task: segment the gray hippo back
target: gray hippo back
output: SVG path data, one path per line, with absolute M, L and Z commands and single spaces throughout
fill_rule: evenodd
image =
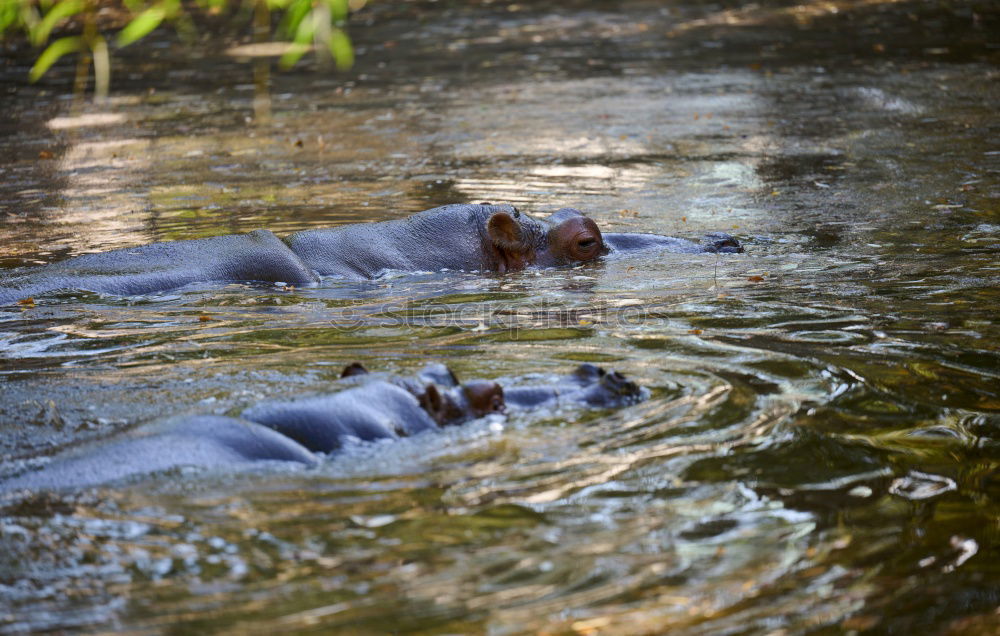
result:
M 348 438 L 369 441 L 407 436 L 438 427 L 413 394 L 397 385 L 381 380 L 376 380 L 337 393 L 285 401 L 264 402 L 245 410 L 241 415 L 245 419 L 267 426 L 294 440 L 308 449 L 317 452 L 329 453 L 341 448 Z
M 233 418 L 210 415 L 180 416 L 150 423 L 108 440 L 85 445 L 60 455 L 42 469 L 16 477 L 2 484 L 1 490 L 82 488 L 182 466 L 197 466 L 211 468 L 248 464 L 266 460 L 293 462 L 309 465 L 316 464 L 316 457 L 301 445 L 265 426 Z
M 118 295 L 139 295 L 177 288 L 196 282 L 225 282 L 248 281 L 283 282 L 290 284 L 307 284 L 318 280 L 311 270 L 274 234 L 266 230 L 258 230 L 247 234 L 158 243 L 85 255 L 0 279 L 0 305 L 9 304 L 21 299 L 61 289 L 78 289 Z

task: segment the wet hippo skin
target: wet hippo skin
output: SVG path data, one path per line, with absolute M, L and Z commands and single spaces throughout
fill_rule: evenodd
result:
M 348 439 L 368 441 L 399 438 L 460 423 L 492 413 L 505 413 L 508 399 L 511 408 L 525 410 L 556 405 L 560 406 L 614 408 L 640 400 L 640 389 L 617 372 L 586 364 L 550 383 L 504 389 L 495 381 L 475 380 L 460 384 L 445 365 L 430 365 L 412 378 L 369 373 L 357 363 L 346 368 L 348 388 L 334 393 L 287 400 L 265 401 L 243 411 L 240 418 L 211 415 L 178 416 L 146 423 L 120 435 L 61 453 L 44 467 L 0 483 L 0 492 L 24 489 L 36 490 L 83 488 L 183 466 L 215 468 L 248 466 L 260 461 L 278 461 L 309 465 L 317 464 L 317 453 L 332 453 L 342 448 Z
M 243 418 L 269 427 L 296 441 L 312 451 L 328 453 L 339 449 L 347 438 L 356 438 L 365 441 L 398 438 L 437 428 L 437 424 L 423 408 L 415 395 L 396 385 L 380 379 L 336 393 L 294 400 L 266 402 L 247 409 L 241 414 Z
M 267 230 L 258 230 L 247 234 L 159 243 L 80 256 L 54 264 L 0 277 L 0 306 L 60 289 L 76 289 L 120 295 L 144 294 L 173 289 L 195 282 L 281 282 L 296 285 L 318 282 L 320 276 L 336 276 L 352 279 L 372 279 L 389 270 L 416 271 L 441 269 L 507 273 L 533 266 L 550 267 L 594 260 L 611 252 L 657 249 L 678 252 L 726 252 L 743 251 L 738 242 L 726 234 L 709 235 L 705 244 L 650 234 L 602 234 L 594 221 L 577 210 L 565 207 L 540 221 L 508 205 L 460 204 L 439 207 L 397 220 L 297 232 L 283 241 Z
M 562 209 L 542 222 L 508 205 L 477 204 L 458 204 L 439 207 L 399 220 L 304 231 L 287 237 L 288 246 L 311 268 L 321 275 L 337 275 L 349 278 L 372 278 L 387 270 L 415 271 L 448 269 L 452 270 L 506 272 L 521 270 L 528 266 L 548 267 L 596 259 L 604 253 L 600 231 L 592 220 L 575 210 Z
M 160 243 L 84 255 L 0 280 L 0 305 L 14 302 L 20 299 L 60 289 L 78 289 L 120 295 L 137 295 L 172 289 L 196 282 L 262 281 L 304 284 L 318 281 L 318 277 L 274 234 L 266 230 L 257 230 L 247 234 Z
M 315 455 L 289 438 L 263 425 L 233 418 L 210 415 L 193 415 L 154 421 L 107 440 L 86 445 L 59 455 L 42 469 L 21 475 L 0 485 L 0 490 L 82 488 L 182 466 L 194 466 L 210 468 L 245 465 L 265 460 L 291 462 L 312 465 L 318 460 Z
M 641 398 L 641 388 L 617 371 L 607 371 L 596 365 L 586 363 L 580 365 L 572 374 L 558 378 L 556 382 L 539 385 L 530 383 L 524 386 L 508 387 L 504 389 L 504 398 L 506 406 L 511 410 L 521 410 L 557 406 L 586 406 L 594 408 L 615 408 L 636 402 Z
M 315 452 L 329 453 L 338 450 L 349 439 L 372 441 L 410 436 L 425 431 L 458 424 L 493 413 L 504 413 L 503 391 L 498 383 L 477 379 L 461 385 L 445 365 L 430 365 L 413 377 L 369 373 L 358 362 L 345 367 L 343 377 L 359 385 L 335 393 L 288 400 L 263 402 L 243 411 L 240 417 L 274 429 Z
M 603 238 L 606 247 L 612 252 L 625 252 L 647 250 L 662 250 L 680 253 L 742 253 L 744 250 L 741 244 L 733 237 L 723 232 L 714 232 L 705 235 L 703 243 L 697 243 L 684 239 L 653 234 L 639 233 L 604 233 Z

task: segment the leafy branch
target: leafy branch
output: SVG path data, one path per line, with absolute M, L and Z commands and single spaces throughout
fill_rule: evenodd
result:
M 23 34 L 34 47 L 44 47 L 29 72 L 30 82 L 36 82 L 59 60 L 69 54 L 78 53 L 76 87 L 79 94 L 83 89 L 92 66 L 95 96 L 99 99 L 106 97 L 110 86 L 111 59 L 108 41 L 98 25 L 98 12 L 103 7 L 116 5 L 118 0 L 0 0 L 0 39 L 15 34 Z M 245 0 L 255 14 L 255 39 L 268 38 L 288 43 L 280 57 L 279 66 L 285 69 L 293 67 L 310 49 L 333 60 L 338 69 L 349 69 L 354 63 L 353 46 L 345 30 L 349 11 L 362 8 L 368 0 Z M 185 4 L 180 0 L 119 0 L 130 18 L 111 38 L 117 48 L 125 47 L 145 37 L 166 22 L 174 25 L 181 34 L 195 32 L 193 14 L 199 11 L 217 14 L 240 4 L 239 0 L 197 0 L 192 4 Z M 280 16 L 276 33 L 270 33 L 271 17 L 274 13 Z M 52 34 L 72 32 L 52 40 Z

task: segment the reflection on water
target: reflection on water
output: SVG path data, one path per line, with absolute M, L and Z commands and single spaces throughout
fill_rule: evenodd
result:
M 270 126 L 253 126 L 250 69 L 209 57 L 198 70 L 172 68 L 173 85 L 153 90 L 124 78 L 124 97 L 101 110 L 75 112 L 30 88 L 4 99 L 20 126 L 3 123 L 1 263 L 10 267 L 127 245 L 270 228 L 277 232 L 387 218 L 454 201 L 509 201 L 534 211 L 579 206 L 611 229 L 688 235 L 722 229 L 747 240 L 744 255 L 645 255 L 503 277 L 430 272 L 288 290 L 266 285 L 201 285 L 133 299 L 68 292 L 0 312 L 0 470 L 4 476 L 44 464 L 53 451 L 110 435 L 146 419 L 186 412 L 235 413 L 257 401 L 330 389 L 345 362 L 407 374 L 430 360 L 446 361 L 461 378 L 494 377 L 513 383 L 530 374 L 564 373 L 583 360 L 618 369 L 650 390 L 649 399 L 619 411 L 552 410 L 498 417 L 387 444 L 357 444 L 313 469 L 220 473 L 179 470 L 115 488 L 5 499 L 0 517 L 0 624 L 6 630 L 418 631 L 460 633 L 689 633 L 851 631 L 991 632 L 996 626 L 998 534 L 998 215 L 995 61 L 974 28 L 944 56 L 938 28 L 923 34 L 926 46 L 895 52 L 886 33 L 910 33 L 927 15 L 868 14 L 881 3 L 735 9 L 634 2 L 628 15 L 579 2 L 558 12 L 489 2 L 442 7 L 405 3 L 372 10 L 370 26 L 358 30 L 359 68 L 351 77 L 275 76 Z M 837 34 L 846 13 L 861 27 Z M 935 14 L 945 32 L 958 18 Z M 969 8 L 987 26 L 995 15 Z M 773 30 L 786 19 L 802 30 Z

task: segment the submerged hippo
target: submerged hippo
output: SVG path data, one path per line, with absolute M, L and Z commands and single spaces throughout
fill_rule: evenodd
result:
M 350 279 L 373 279 L 387 271 L 456 270 L 507 273 L 533 266 L 547 267 L 591 261 L 611 252 L 657 249 L 679 252 L 742 252 L 739 242 L 725 234 L 712 234 L 701 244 L 681 239 L 650 234 L 616 233 L 603 235 L 594 221 L 576 209 L 564 208 L 541 220 L 530 216 L 509 205 L 455 204 L 431 209 L 403 219 L 297 232 L 282 240 L 268 230 L 257 230 L 248 234 L 159 243 L 85 255 L 0 278 L 0 306 L 59 289 L 77 289 L 120 295 L 137 295 L 173 289 L 195 282 L 280 282 L 291 285 L 315 284 L 321 276 L 337 276 Z
M 349 440 L 371 441 L 404 437 L 507 410 L 506 395 L 510 395 L 513 408 L 528 409 L 555 403 L 612 409 L 641 399 L 640 389 L 617 372 L 607 372 L 592 365 L 582 365 L 571 375 L 550 383 L 505 389 L 497 382 L 477 380 L 461 384 L 445 365 L 431 365 L 412 378 L 369 373 L 357 363 L 346 368 L 345 375 L 356 376 L 344 383 L 356 385 L 335 393 L 281 401 L 266 401 L 244 410 L 239 418 L 211 415 L 177 416 L 144 424 L 118 436 L 64 452 L 46 466 L 0 483 L 0 491 L 81 488 L 183 466 L 218 468 L 250 466 L 265 462 L 283 462 L 309 466 L 318 463 L 317 454 L 340 450 Z
M 0 485 L 0 492 L 27 488 L 31 490 L 84 488 L 130 477 L 185 466 L 212 468 L 236 467 L 261 462 L 291 462 L 313 466 L 318 460 L 314 454 L 289 438 L 263 425 L 228 417 L 209 415 L 192 415 L 174 417 L 148 423 L 107 440 L 86 445 L 62 453 L 41 469 L 20 475 Z

